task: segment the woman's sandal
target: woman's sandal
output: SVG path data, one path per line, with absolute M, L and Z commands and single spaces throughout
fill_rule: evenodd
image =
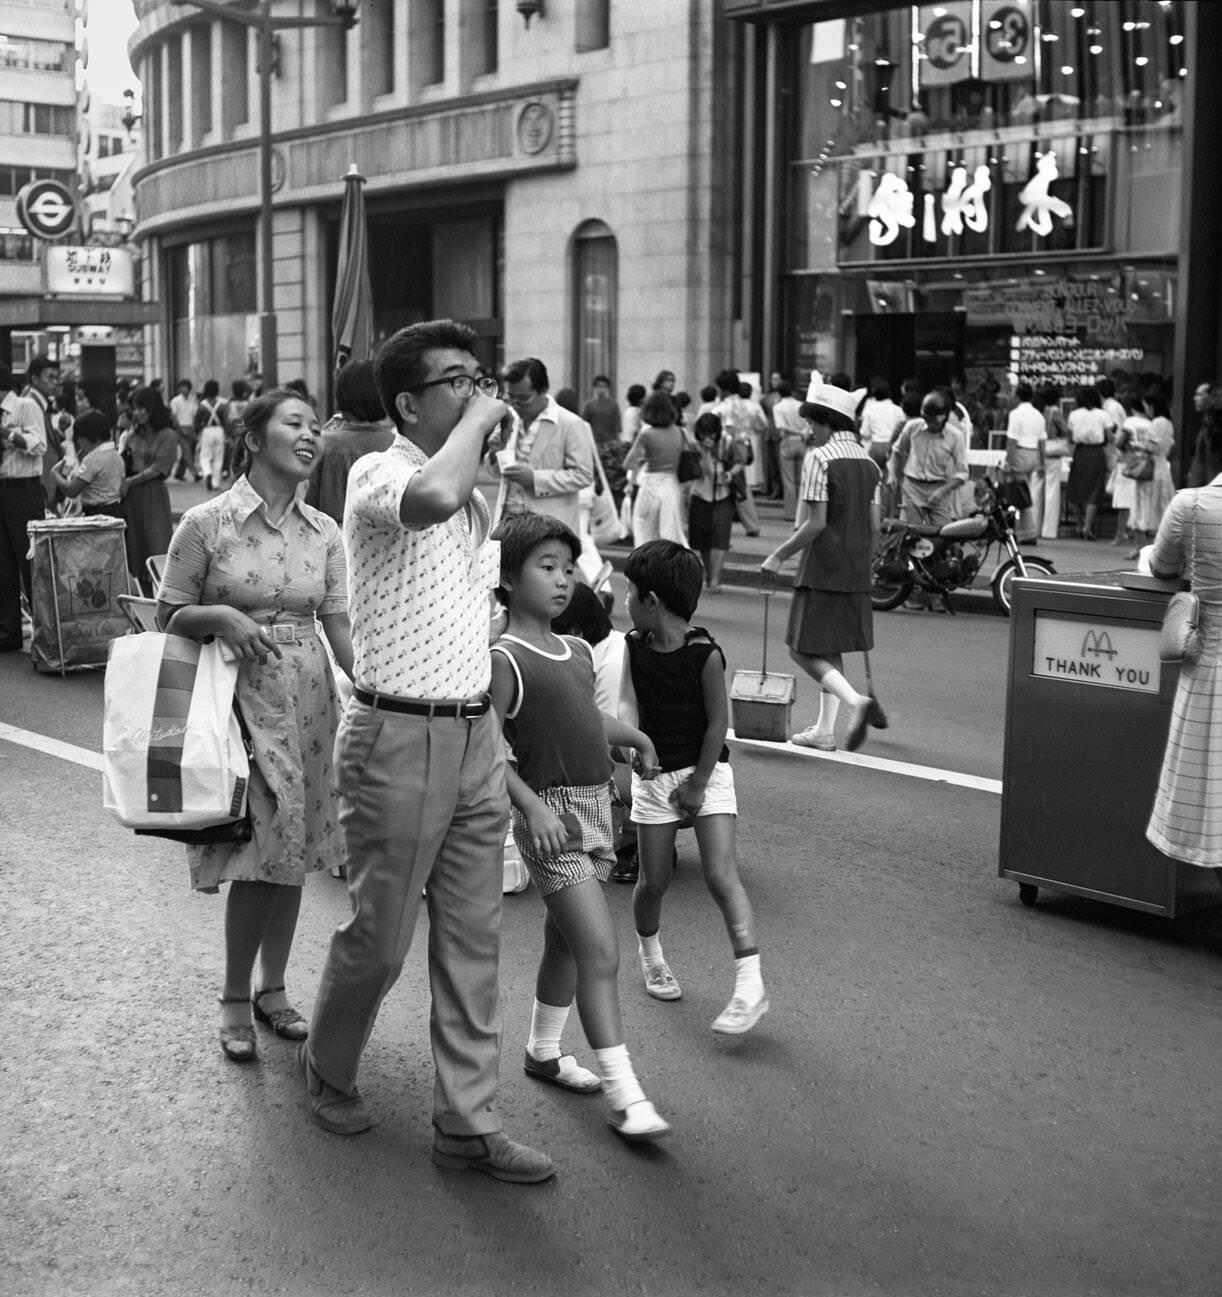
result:
M 255 1019 L 268 1026 L 281 1038 L 297 1042 L 306 1040 L 308 1036 L 308 1024 L 302 1015 L 290 1006 L 268 1010 L 264 1010 L 260 1003 L 262 997 L 276 993 L 284 993 L 285 988 L 281 986 L 264 988 L 252 995 L 251 1002 Z
M 235 1062 L 249 1062 L 257 1059 L 257 1053 L 254 1029 L 252 1023 L 228 1024 L 222 1022 L 219 1031 L 219 1039 L 222 1050 L 228 1059 Z M 220 1005 L 248 1005 L 247 1000 L 243 997 L 218 997 Z

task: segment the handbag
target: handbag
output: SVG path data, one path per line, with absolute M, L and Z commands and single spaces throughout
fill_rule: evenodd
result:
M 590 536 L 596 546 L 615 543 L 622 540 L 628 535 L 628 531 L 616 507 L 613 494 L 609 485 L 599 449 L 595 446 L 594 461 L 596 476 L 595 492 L 588 523 Z
M 1165 611 L 1160 633 L 1159 650 L 1160 661 L 1168 663 L 1193 662 L 1200 654 L 1200 598 L 1191 591 L 1179 591 L 1171 597 Z M 1194 498 L 1194 507 L 1190 543 L 1189 582 L 1194 580 L 1196 536 L 1196 520 L 1200 496 Z
M 677 476 L 680 484 L 698 479 L 703 475 L 703 454 L 699 447 L 689 441 L 685 436 L 684 445 L 680 452 L 677 467 Z
M 203 644 L 172 634 L 148 632 L 113 639 L 104 679 L 103 803 L 124 825 L 140 833 L 186 841 L 235 841 L 250 837 L 247 802 L 251 765 L 249 734 L 233 703 L 238 669 L 236 661 L 225 661 L 220 642 Z
M 1137 449 L 1130 452 L 1121 470 L 1124 476 L 1137 481 L 1151 480 L 1154 475 L 1154 463 L 1153 458 L 1149 451 L 1142 449 Z

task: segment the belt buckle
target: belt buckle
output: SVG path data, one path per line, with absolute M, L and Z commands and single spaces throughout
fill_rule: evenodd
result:
M 480 718 L 486 710 L 486 699 L 481 697 L 480 699 L 463 701 L 458 713 L 460 719 L 470 720 Z
M 273 644 L 294 644 L 298 643 L 297 626 L 292 623 L 272 623 L 269 628 L 271 632 Z

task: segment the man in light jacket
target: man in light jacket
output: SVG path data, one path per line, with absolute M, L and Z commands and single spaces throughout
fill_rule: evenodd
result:
M 586 421 L 559 406 L 549 393 L 549 377 L 542 360 L 530 357 L 513 362 L 505 372 L 505 400 L 512 406 L 517 418 L 507 438 L 492 440 L 490 462 L 500 477 L 500 490 L 495 513 L 495 522 L 507 513 L 537 512 L 555 516 L 580 535 L 580 492 L 592 485 L 595 477 L 593 435 Z

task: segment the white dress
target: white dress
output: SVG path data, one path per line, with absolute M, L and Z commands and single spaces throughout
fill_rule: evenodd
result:
M 1147 828 L 1147 838 L 1161 853 L 1185 863 L 1212 868 L 1222 867 L 1222 478 L 1221 474 L 1206 487 L 1178 492 L 1165 514 L 1155 542 L 1152 565 L 1156 571 L 1193 571 L 1192 585 L 1201 602 L 1202 650 L 1197 659 L 1181 666 L 1154 807 Z

